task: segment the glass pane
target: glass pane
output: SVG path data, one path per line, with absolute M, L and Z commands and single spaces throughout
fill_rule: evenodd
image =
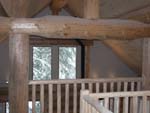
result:
M 36 101 L 35 106 L 35 111 L 36 113 L 40 113 L 40 101 Z M 28 104 L 28 113 L 32 113 L 32 101 L 29 101 Z
M 46 80 L 51 79 L 51 47 L 33 47 L 33 80 Z
M 35 109 L 36 113 L 40 113 L 40 101 L 36 101 L 35 105 Z M 28 113 L 32 113 L 32 101 L 29 101 L 28 104 Z M 10 103 L 6 102 L 6 113 L 9 113 L 9 104 Z
M 59 50 L 59 79 L 75 79 L 76 77 L 76 47 L 60 47 Z

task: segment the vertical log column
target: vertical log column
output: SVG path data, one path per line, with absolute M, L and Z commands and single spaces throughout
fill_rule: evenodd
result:
M 83 17 L 89 19 L 98 19 L 99 18 L 100 10 L 99 6 L 100 4 L 100 0 L 84 0 L 84 7 L 83 11 L 84 9 L 83 13 Z
M 99 10 L 100 11 L 99 7 L 100 3 L 100 0 L 84 0 L 84 6 L 83 17 L 87 19 L 98 19 L 99 17 L 99 12 L 100 14 Z M 86 46 L 85 49 L 85 76 L 86 78 L 90 78 L 91 77 L 90 74 L 90 46 Z
M 28 113 L 28 83 L 29 65 L 29 37 L 28 35 L 20 34 L 10 34 L 9 43 L 9 51 L 10 67 L 9 84 L 9 99 L 10 109 L 10 113 Z
M 143 86 L 143 90 L 150 90 L 150 39 L 144 39 L 143 48 L 143 63 L 142 74 L 143 82 L 142 80 Z

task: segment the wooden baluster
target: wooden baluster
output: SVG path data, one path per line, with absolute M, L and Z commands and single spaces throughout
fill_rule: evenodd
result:
M 133 98 L 130 98 L 130 113 L 133 113 Z M 132 91 L 136 90 L 134 89 L 135 83 L 133 82 L 135 81 L 131 82 L 131 91 Z
M 53 113 L 53 85 L 51 84 L 49 84 L 48 88 L 49 86 L 49 113 Z
M 109 109 L 109 99 L 110 98 L 106 97 L 104 99 L 104 107 L 108 109 Z
M 74 87 L 74 91 L 73 104 L 73 113 L 77 113 L 77 84 L 75 82 Z
M 103 84 L 103 92 L 107 92 L 107 83 L 105 81 Z
M 135 85 L 135 82 L 131 82 L 131 91 L 134 91 L 135 90 L 135 86 L 134 88 Z
M 137 91 L 141 91 L 141 81 L 138 81 L 137 84 Z
M 32 86 L 32 113 L 36 113 L 35 108 L 36 110 L 35 106 L 36 100 L 36 85 L 34 83 Z
M 79 101 L 82 101 L 82 108 L 80 105 L 80 113 L 85 113 L 86 112 L 86 108 L 84 99 L 83 99 Z M 80 104 L 81 104 L 81 103 L 80 102 Z
M 84 95 L 89 95 L 89 91 L 87 90 L 83 91 L 85 90 L 81 90 L 80 95 L 80 113 L 86 113 L 86 104 L 85 106 L 86 103 L 83 98 Z
M 114 99 L 112 98 L 110 98 L 110 110 L 113 111 L 114 107 Z M 114 92 L 114 82 L 111 82 L 110 85 L 110 92 Z
M 89 103 L 85 102 L 85 110 L 86 112 L 84 113 L 88 113 L 88 104 Z
M 114 100 L 114 113 L 119 113 L 119 112 L 120 108 L 119 110 L 120 104 L 119 97 L 115 97 Z
M 114 82 L 111 82 L 110 85 L 110 92 L 114 92 Z
M 57 113 L 61 113 L 61 84 L 58 84 L 57 87 Z
M 136 96 L 137 97 L 133 97 L 133 113 L 138 113 L 138 97 Z
M 121 90 L 121 82 L 117 82 L 117 91 L 120 92 Z
M 96 93 L 99 93 L 100 91 L 100 84 L 98 83 L 96 83 Z
M 41 105 L 40 109 L 41 107 L 41 113 L 44 113 L 44 84 L 41 84 L 40 87 L 40 107 Z
M 123 112 L 124 113 L 128 113 L 129 108 L 128 104 L 129 106 L 129 97 L 124 97 Z
M 85 83 L 82 83 L 81 85 L 81 89 L 84 90 L 85 88 Z
M 69 113 L 69 84 L 66 84 L 65 87 L 65 113 Z
M 93 91 L 93 84 L 91 83 L 89 83 L 89 90 L 91 94 Z
M 128 91 L 128 82 L 124 82 L 124 91 Z
M 143 113 L 147 113 L 147 96 L 143 96 Z

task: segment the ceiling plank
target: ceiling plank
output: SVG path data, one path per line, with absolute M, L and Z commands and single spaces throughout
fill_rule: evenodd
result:
M 95 39 L 100 39 L 98 40 L 107 39 L 118 39 L 125 40 L 141 38 L 150 37 L 150 25 L 135 21 L 123 20 L 116 20 L 118 19 L 113 20 L 109 19 L 110 20 L 104 20 L 100 19 L 98 20 L 94 20 L 82 19 L 68 16 L 47 16 L 47 17 L 31 19 L 27 18 L 17 19 L 5 18 L 1 17 L 0 20 L 0 31 L 4 33 L 12 32 L 13 33 L 20 33 L 32 35 L 36 35 L 43 36 L 48 38 L 50 37 L 59 38 L 57 37 L 64 38 L 68 38 L 73 39 L 77 38 L 82 39 L 90 39 L 88 40 Z
M 8 16 L 15 17 L 31 17 L 41 10 L 43 8 L 50 3 L 51 0 L 27 0 L 29 1 L 25 0 L 2 0 L 0 1 L 6 12 L 7 12 Z

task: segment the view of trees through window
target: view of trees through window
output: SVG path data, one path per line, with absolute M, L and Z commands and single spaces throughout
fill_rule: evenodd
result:
M 75 79 L 76 77 L 76 48 L 74 47 L 60 47 L 59 50 L 59 79 Z
M 33 80 L 46 80 L 51 79 L 51 47 L 33 47 Z
M 52 60 L 55 60 L 55 58 L 52 58 L 52 47 L 33 47 L 33 80 L 47 80 L 51 79 L 52 75 L 52 66 L 51 64 Z M 59 79 L 75 79 L 76 77 L 76 56 L 77 52 L 76 47 L 59 47 L 58 52 L 59 52 L 58 61 L 59 69 L 57 69 L 55 70 L 59 72 Z M 57 56 L 56 57 L 57 59 Z

